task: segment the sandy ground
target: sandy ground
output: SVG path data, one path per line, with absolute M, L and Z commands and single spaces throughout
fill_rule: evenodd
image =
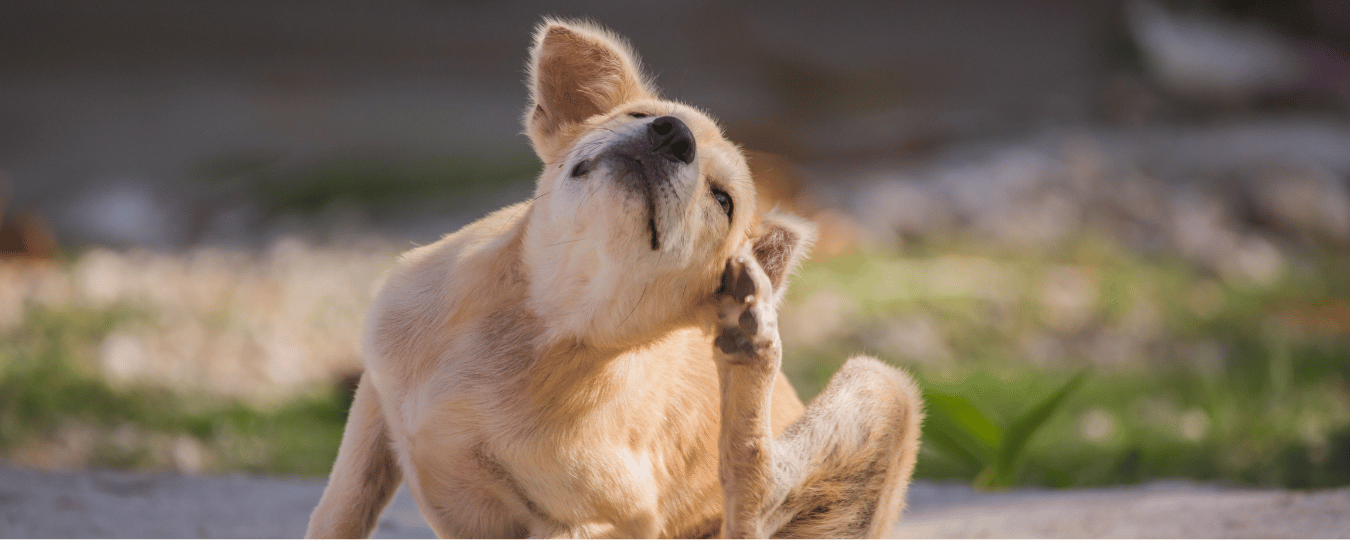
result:
M 1085 490 L 1016 490 L 994 494 L 977 493 L 965 486 L 923 483 L 912 486 L 910 509 L 895 533 L 900 537 L 970 538 L 987 537 L 1350 537 L 1350 488 L 1324 491 L 1238 490 L 1185 482 L 1164 482 L 1132 487 Z M 106 471 L 46 472 L 0 467 L 0 537 L 295 537 L 303 534 L 308 515 L 323 488 L 322 480 L 247 477 L 242 475 L 210 477 Z M 405 488 L 383 515 L 376 537 L 432 537 Z

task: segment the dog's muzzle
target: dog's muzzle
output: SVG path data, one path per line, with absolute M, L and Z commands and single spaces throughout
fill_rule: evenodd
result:
M 661 244 L 658 229 L 657 207 L 659 198 L 681 198 L 681 194 L 675 192 L 682 188 L 672 185 L 672 178 L 682 167 L 692 164 L 696 156 L 697 146 L 691 130 L 682 120 L 673 116 L 662 116 L 649 121 L 644 128 L 630 137 L 611 146 L 600 158 L 612 163 L 615 171 L 615 180 L 626 189 L 646 202 L 651 249 L 658 250 Z

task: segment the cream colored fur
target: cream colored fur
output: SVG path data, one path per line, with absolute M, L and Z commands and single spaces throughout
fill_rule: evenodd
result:
M 691 107 L 659 98 L 624 40 L 591 24 L 548 20 L 537 30 L 529 67 L 531 97 L 524 126 L 544 166 L 533 200 L 499 210 L 435 243 L 404 254 L 371 308 L 364 338 L 365 369 L 328 485 L 306 531 L 309 537 L 368 537 L 398 484 L 406 480 L 425 518 L 439 536 L 644 537 L 887 535 L 899 514 L 917 450 L 921 403 L 914 385 L 906 375 L 873 359 L 851 359 L 810 407 L 805 409 L 781 371 L 775 312 L 790 272 L 803 257 L 814 230 L 804 221 L 782 214 L 754 215 L 754 186 L 743 156 L 707 115 Z M 670 117 L 682 122 L 691 136 L 688 155 L 661 145 L 646 147 Z

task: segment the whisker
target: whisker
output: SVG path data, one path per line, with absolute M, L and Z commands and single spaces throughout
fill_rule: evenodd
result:
M 635 312 L 645 297 L 646 292 L 648 291 L 651 285 L 651 282 L 648 282 L 644 287 L 643 291 L 639 298 L 630 312 L 620 324 L 622 327 L 627 321 Z
M 530 208 L 532 204 L 540 198 L 551 193 L 551 191 L 548 191 L 535 196 L 527 200 L 517 212 L 513 216 L 510 222 L 513 223 L 520 217 L 521 212 L 524 212 L 526 209 Z
M 600 187 L 601 183 L 599 182 L 592 182 L 592 188 L 582 200 L 578 206 L 579 207 L 584 207 L 586 203 L 588 203 L 590 199 Z
M 588 239 L 584 237 L 577 239 L 566 241 L 556 243 L 545 246 L 546 247 L 552 247 L 560 245 L 572 243 Z
M 643 293 L 639 297 L 633 308 L 630 312 L 620 324 L 621 327 L 635 312 L 645 297 L 646 292 L 650 289 L 652 282 L 650 280 L 644 287 Z M 658 262 L 657 266 L 660 267 L 664 259 L 665 253 L 664 251 L 658 254 Z

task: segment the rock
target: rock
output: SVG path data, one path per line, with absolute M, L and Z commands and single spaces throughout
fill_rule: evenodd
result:
M 924 237 L 950 229 L 953 225 L 952 205 L 939 192 L 910 178 L 879 176 L 857 192 L 852 204 L 860 221 L 870 232 L 887 235 L 897 235 L 902 238 Z
M 1324 167 L 1282 167 L 1254 176 L 1248 183 L 1249 202 L 1256 217 L 1278 232 L 1289 234 L 1308 240 L 1328 241 L 1341 246 L 1350 245 L 1350 193 L 1345 184 L 1345 180 Z
M 1240 101 L 1274 90 L 1290 87 L 1308 75 L 1308 64 L 1291 41 L 1265 28 L 1198 13 L 1173 13 L 1153 2 L 1137 0 L 1130 3 L 1126 11 L 1128 28 L 1135 43 L 1142 53 L 1148 73 L 1162 86 L 1178 94 L 1197 99 Z
M 102 244 L 166 247 L 183 244 L 188 235 L 181 203 L 167 200 L 165 195 L 143 180 L 114 178 L 102 181 L 96 189 L 86 192 L 67 206 L 64 217 L 70 231 L 83 240 Z

